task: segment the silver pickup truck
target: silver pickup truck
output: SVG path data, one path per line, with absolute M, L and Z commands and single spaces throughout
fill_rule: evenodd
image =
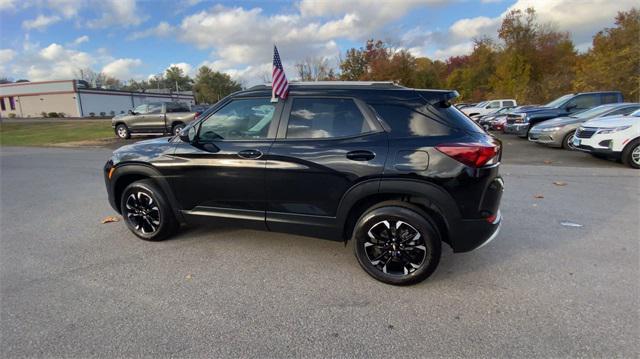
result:
M 117 137 L 125 139 L 130 138 L 132 134 L 178 134 L 180 130 L 195 118 L 196 113 L 191 111 L 187 104 L 175 102 L 159 102 L 155 103 L 148 103 L 140 105 L 126 114 L 118 115 L 112 119 L 112 126 Z

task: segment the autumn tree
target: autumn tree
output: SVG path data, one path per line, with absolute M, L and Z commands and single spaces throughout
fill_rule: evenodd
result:
M 615 19 L 615 27 L 602 30 L 594 36 L 592 48 L 579 60 L 576 69 L 576 77 L 574 83 L 576 90 L 583 91 L 606 90 L 620 90 L 628 101 L 640 101 L 640 12 L 636 7 L 626 12 L 619 12 Z
M 359 80 L 363 77 L 367 70 L 367 62 L 364 55 L 364 50 L 352 48 L 346 51 L 345 58 L 340 60 L 340 68 L 341 72 L 340 77 L 342 80 L 353 81 Z
M 198 70 L 193 87 L 195 93 L 196 99 L 198 103 L 206 103 L 211 104 L 215 103 L 224 97 L 231 93 L 241 90 L 242 88 L 240 84 L 232 80 L 229 75 L 215 71 L 206 66 L 202 66 Z

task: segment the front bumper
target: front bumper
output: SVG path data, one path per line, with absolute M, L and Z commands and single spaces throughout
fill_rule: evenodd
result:
M 504 128 L 504 132 L 507 134 L 515 134 L 521 137 L 526 137 L 529 128 L 529 124 L 527 123 L 510 123 L 512 124 L 507 123 Z
M 557 139 L 563 137 L 558 135 L 556 131 L 551 132 L 537 131 L 533 130 L 529 130 L 528 139 L 529 141 L 547 145 L 554 146 L 562 146 L 562 141 Z

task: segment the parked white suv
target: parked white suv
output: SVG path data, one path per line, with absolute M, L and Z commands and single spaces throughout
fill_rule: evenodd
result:
M 506 107 L 513 107 L 517 106 L 517 102 L 513 99 L 500 99 L 498 100 L 484 101 L 472 107 L 465 107 L 460 110 L 470 117 L 478 116 L 482 116 L 493 112 L 499 109 Z
M 640 109 L 626 116 L 609 117 L 587 121 L 577 130 L 573 140 L 573 146 L 577 149 L 588 152 L 601 157 L 614 157 L 620 160 L 624 163 L 634 168 L 640 168 Z

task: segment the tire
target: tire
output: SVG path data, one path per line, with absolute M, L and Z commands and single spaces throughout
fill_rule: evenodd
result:
M 115 130 L 116 136 L 122 139 L 129 139 L 131 136 L 131 134 L 128 128 L 125 124 L 118 124 Z
M 563 149 L 570 150 L 574 150 L 574 148 L 572 142 L 573 139 L 576 132 L 575 130 L 569 133 L 563 138 L 562 147 Z
M 352 239 L 355 255 L 361 267 L 371 276 L 377 280 L 391 285 L 409 285 L 418 283 L 429 277 L 435 270 L 439 264 L 441 253 L 441 237 L 435 225 L 431 223 L 427 214 L 414 205 L 398 201 L 388 201 L 369 208 L 360 218 L 355 226 Z
M 159 241 L 165 239 L 175 232 L 178 227 L 178 223 L 164 194 L 154 182 L 150 180 L 142 180 L 131 183 L 127 186 L 123 192 L 121 199 L 121 213 L 126 225 L 135 235 L 144 240 L 153 241 Z
M 185 126 L 185 124 L 180 123 L 175 125 L 172 128 L 172 135 L 177 136 L 179 136 L 180 132 Z
M 640 137 L 630 142 L 623 150 L 621 158 L 623 163 L 635 169 L 640 169 Z

